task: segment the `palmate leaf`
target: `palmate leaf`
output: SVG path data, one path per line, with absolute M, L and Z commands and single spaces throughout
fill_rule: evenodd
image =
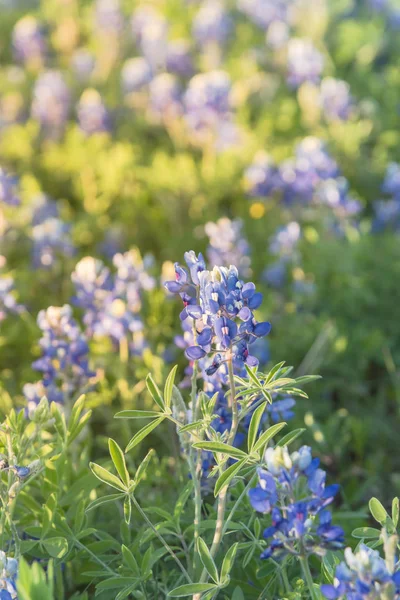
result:
M 165 419 L 165 414 L 156 419 L 148 424 L 135 434 L 128 444 L 125 450 L 125 453 L 129 452 L 132 449 L 137 445 L 148 435 Z

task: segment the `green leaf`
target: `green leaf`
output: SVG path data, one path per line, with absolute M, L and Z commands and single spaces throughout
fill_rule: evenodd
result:
M 248 376 L 253 382 L 257 387 L 262 387 L 262 385 L 257 376 L 255 373 L 256 370 L 257 372 L 257 368 L 254 369 L 254 367 L 250 367 L 246 364 L 245 363 L 245 368 Z
M 234 589 L 233 594 L 231 600 L 245 600 L 245 596 L 244 596 L 243 592 L 239 586 L 238 586 Z
M 124 485 L 116 476 L 110 473 L 104 468 L 97 464 L 90 462 L 89 465 L 94 475 L 101 481 L 114 488 L 125 492 L 127 488 Z
M 386 521 L 388 515 L 385 509 L 381 503 L 377 498 L 374 497 L 370 499 L 369 504 L 369 508 L 371 513 L 375 520 L 381 524 L 383 526 Z
M 119 446 L 113 439 L 109 438 L 109 452 L 115 467 L 121 479 L 126 486 L 129 486 L 130 479 L 128 471 L 126 465 L 124 454 L 122 450 Z
M 249 458 L 247 457 L 238 461 L 229 467 L 221 474 L 216 482 L 214 490 L 214 496 L 217 497 L 223 488 L 227 486 L 230 482 L 238 473 L 244 465 L 248 462 Z
M 189 498 L 193 488 L 193 483 L 191 479 L 186 485 L 182 492 L 180 494 L 176 503 L 174 510 L 174 517 L 177 521 L 179 519 L 182 513 L 184 507 Z
M 272 426 L 261 435 L 253 447 L 253 451 L 258 451 L 271 439 L 286 425 L 286 421 Z
M 43 546 L 51 557 L 56 558 L 60 558 L 64 556 L 68 551 L 68 544 L 67 540 L 63 537 L 56 537 L 52 538 L 48 538 L 42 541 Z
M 124 494 L 113 494 L 104 496 L 97 499 L 93 501 L 87 506 L 86 511 L 87 512 L 107 503 L 122 499 L 124 496 Z
M 221 571 L 221 581 L 224 582 L 228 576 L 233 566 L 233 565 L 238 547 L 238 543 L 236 542 L 230 547 L 225 556 L 222 564 Z
M 156 418 L 160 416 L 160 413 L 155 411 L 135 410 L 125 410 L 119 412 L 114 415 L 114 418 L 139 419 L 146 418 Z
M 237 448 L 221 442 L 203 441 L 205 442 L 198 442 L 192 445 L 194 448 L 206 450 L 216 453 L 221 453 L 237 459 L 246 458 L 247 454 L 241 450 Z
M 322 378 L 320 375 L 308 375 L 306 376 L 302 376 L 295 379 L 297 385 L 298 384 L 303 384 L 318 380 Z
M 398 523 L 399 517 L 399 498 L 397 497 L 395 497 L 392 502 L 392 520 L 394 524 L 395 529 L 396 528 Z
M 249 426 L 247 444 L 249 453 L 251 452 L 255 442 L 259 428 L 260 422 L 265 409 L 265 403 L 262 403 L 253 413 Z
M 285 435 L 276 445 L 281 447 L 289 445 L 291 443 L 301 435 L 307 429 L 303 428 L 299 428 L 292 431 Z
M 147 388 L 153 399 L 158 405 L 164 413 L 165 407 L 164 402 L 160 391 L 158 387 L 154 381 L 151 375 L 152 374 L 148 374 L 146 378 L 146 384 Z
M 270 370 L 265 379 L 265 383 L 269 383 L 271 381 L 284 365 L 286 361 L 282 361 L 276 365 Z
M 207 592 L 213 590 L 217 590 L 218 588 L 216 585 L 208 583 L 193 583 L 191 584 L 186 584 L 178 587 L 168 593 L 168 597 L 174 598 L 183 597 L 189 596 L 194 594 Z
M 136 433 L 130 441 L 125 450 L 125 453 L 129 452 L 132 449 L 137 445 L 149 434 L 164 420 L 165 416 L 164 415 L 154 420 L 141 429 L 140 431 Z
M 132 510 L 131 500 L 129 496 L 126 496 L 124 502 L 124 518 L 126 523 L 130 525 Z
M 219 583 L 218 571 L 214 561 L 206 544 L 200 536 L 198 539 L 197 549 L 199 553 L 201 561 L 209 576 L 213 579 L 215 583 Z
M 137 561 L 128 547 L 124 545 L 121 547 L 123 559 L 126 564 L 132 571 L 135 575 L 136 576 L 140 576 L 140 570 Z
M 135 487 L 140 482 L 144 475 L 150 461 L 152 457 L 155 453 L 155 449 L 150 449 L 149 451 L 139 466 L 136 472 L 134 480 L 135 482 Z
M 75 426 L 78 422 L 79 418 L 84 406 L 85 399 L 85 395 L 81 395 L 74 404 L 72 409 L 71 414 L 69 421 L 69 431 L 71 432 Z
M 203 421 L 201 420 L 197 421 L 196 421 L 183 426 L 179 428 L 179 433 L 190 432 L 190 431 L 198 429 L 201 425 L 202 427 Z
M 359 527 L 361 528 L 357 528 L 352 531 L 352 536 L 356 538 L 368 538 L 372 539 L 380 537 L 381 531 L 377 529 L 370 527 Z
M 83 415 L 79 421 L 79 422 L 73 429 L 68 432 L 68 445 L 70 445 L 78 436 L 85 426 L 88 421 L 90 420 L 92 414 L 92 410 L 88 410 L 88 412 Z
M 164 389 L 164 399 L 165 405 L 168 410 L 171 406 L 172 396 L 173 387 L 178 366 L 179 365 L 175 365 L 167 377 Z

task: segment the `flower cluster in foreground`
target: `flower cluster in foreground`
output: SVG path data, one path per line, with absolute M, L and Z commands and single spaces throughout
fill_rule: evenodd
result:
M 267 448 L 264 459 L 266 468 L 258 469 L 259 482 L 257 486 L 249 491 L 249 497 L 252 507 L 260 513 L 271 514 L 272 524 L 263 532 L 268 544 L 260 558 L 280 558 L 289 553 L 298 556 L 306 556 L 313 553 L 323 555 L 327 549 L 338 549 L 343 545 L 344 533 L 341 527 L 333 525 L 330 511 L 325 509 L 333 500 L 339 489 L 337 484 L 326 486 L 326 474 L 319 466 L 319 459 L 313 458 L 309 447 L 303 446 L 297 451 L 289 454 L 287 447 Z

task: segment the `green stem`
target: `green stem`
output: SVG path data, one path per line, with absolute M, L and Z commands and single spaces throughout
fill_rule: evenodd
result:
M 310 596 L 311 600 L 316 600 L 315 594 L 314 591 L 314 584 L 309 565 L 307 556 L 303 555 L 302 554 L 299 558 L 299 559 L 308 588 L 310 592 Z
M 231 510 L 227 518 L 223 527 L 222 534 L 222 536 L 224 536 L 226 532 L 229 523 L 233 518 L 234 515 L 236 511 L 240 505 L 244 497 L 250 488 L 253 483 L 254 479 L 254 475 L 249 481 L 242 492 L 239 496 Z
M 213 558 L 215 557 L 219 549 L 223 535 L 224 527 L 224 521 L 226 508 L 228 489 L 228 485 L 221 490 L 218 498 L 217 517 L 215 529 L 210 553 Z M 232 361 L 231 358 L 228 362 L 228 367 L 231 397 L 230 402 L 232 409 L 232 423 L 230 432 L 228 438 L 228 444 L 232 443 L 235 437 L 238 426 L 238 405 L 236 397 L 236 393 L 233 369 Z M 207 582 L 208 576 L 206 569 L 203 569 L 200 580 L 201 584 Z M 192 600 L 199 600 L 201 595 L 195 594 Z M 222 473 L 225 469 L 224 467 L 221 469 Z
M 201 563 L 199 554 L 197 551 L 197 544 L 200 534 L 201 512 L 202 507 L 201 488 L 201 450 L 198 450 L 192 455 L 193 449 L 190 450 L 189 465 L 194 487 L 194 544 L 193 567 L 193 572 L 195 579 L 201 567 Z M 193 366 L 191 394 L 193 422 L 194 421 L 198 420 L 199 408 L 199 404 L 197 396 L 197 361 L 194 361 Z
M 142 509 L 134 496 L 132 494 L 131 498 L 134 505 L 142 517 L 152 530 L 153 532 L 160 541 L 179 567 L 181 571 L 189 583 L 192 583 L 191 579 L 189 575 L 184 566 L 168 544 L 160 534 Z

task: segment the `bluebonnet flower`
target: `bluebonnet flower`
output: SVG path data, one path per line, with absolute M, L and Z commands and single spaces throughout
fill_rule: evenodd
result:
M 339 174 L 339 169 L 337 163 L 329 154 L 325 145 L 320 139 L 313 137 L 305 138 L 297 145 L 294 158 L 286 160 L 280 165 L 279 170 L 280 185 L 283 192 L 283 198 L 285 202 L 290 203 L 297 201 L 308 203 L 312 200 L 316 189 L 320 182 L 327 179 L 335 179 Z
M 218 0 L 205 0 L 201 5 L 193 20 L 193 36 L 201 46 L 213 42 L 219 44 L 225 43 L 232 29 L 232 21 L 225 8 L 223 3 Z
M 290 37 L 290 28 L 288 23 L 284 21 L 277 20 L 272 22 L 269 26 L 266 33 L 266 42 L 273 50 L 277 50 L 282 48 L 286 46 L 288 41 Z
M 382 189 L 383 193 L 390 195 L 396 198 L 400 199 L 400 164 L 392 162 L 388 166 L 386 172 L 384 181 L 382 185 Z
M 277 423 L 283 421 L 288 421 L 294 417 L 294 413 L 292 409 L 295 407 L 296 403 L 295 399 L 291 397 L 286 397 L 273 401 L 272 404 L 267 404 L 267 413 L 270 417 L 272 423 Z
M 121 9 L 119 0 L 96 0 L 94 5 L 95 13 L 95 24 L 98 31 L 105 33 L 118 34 L 122 31 L 124 24 L 124 18 Z
M 315 47 L 310 39 L 297 38 L 293 38 L 289 40 L 287 48 L 287 80 L 290 86 L 297 88 L 304 82 L 318 83 L 324 67 L 324 57 Z
M 397 232 L 400 228 L 400 201 L 396 199 L 391 199 L 387 200 L 379 200 L 374 202 L 374 209 L 375 213 L 372 228 L 374 232 L 382 231 L 388 226 L 392 228 Z
M 57 257 L 73 256 L 75 252 L 75 248 L 70 237 L 70 226 L 58 218 L 51 217 L 43 220 L 34 225 L 32 229 L 32 238 L 33 242 L 32 257 L 34 267 L 49 269 L 55 264 Z
M 192 75 L 194 70 L 193 61 L 191 54 L 189 41 L 182 39 L 178 39 L 170 42 L 168 44 L 166 52 L 166 69 L 170 72 L 183 77 L 187 77 Z
M 0 600 L 17 600 L 17 593 L 16 582 L 18 570 L 18 562 L 15 558 L 7 557 L 4 551 L 0 551 Z
M 123 65 L 121 72 L 121 81 L 122 89 L 124 94 L 129 94 L 140 91 L 143 88 L 149 84 L 153 76 L 152 68 L 144 58 L 140 57 L 135 57 L 137 58 L 128 59 Z
M 228 268 L 215 266 L 212 272 L 207 270 L 203 256 L 190 251 L 185 254 L 185 260 L 191 275 L 177 263 L 175 264 L 176 281 L 166 281 L 165 286 L 169 292 L 179 294 L 183 301 L 184 307 L 180 316 L 181 320 L 192 319 L 196 338 L 196 344 L 186 349 L 186 356 L 191 360 L 198 360 L 213 351 L 226 357 L 211 367 L 213 373 L 227 360 L 231 360 L 237 372 L 242 372 L 244 363 L 253 366 L 258 363 L 257 359 L 249 353 L 249 347 L 255 340 L 269 334 L 270 324 L 266 322 L 257 323 L 252 312 L 262 304 L 262 295 L 257 291 L 253 282 L 245 283 L 239 279 L 237 268 L 232 265 Z
M 284 256 L 292 256 L 295 249 L 298 244 L 301 237 L 301 229 L 299 223 L 295 221 L 293 221 L 284 226 L 279 228 L 274 235 L 270 243 L 269 248 L 270 252 L 281 257 Z
M 320 183 L 316 192 L 316 202 L 325 205 L 330 208 L 337 217 L 341 219 L 347 217 L 353 216 L 359 213 L 361 209 L 360 203 L 349 195 L 349 186 L 347 180 L 343 177 L 339 177 L 335 179 L 328 179 Z
M 262 274 L 262 278 L 273 287 L 279 288 L 283 286 L 285 282 L 287 273 L 288 265 L 295 262 L 297 258 L 297 253 L 296 249 L 301 237 L 301 230 L 300 226 L 296 221 L 292 221 L 285 226 L 278 228 L 271 241 L 269 247 L 269 252 L 273 255 L 277 256 L 277 260 L 267 267 Z
M 102 100 L 100 95 L 96 89 L 86 89 L 83 93 L 77 106 L 78 121 L 81 129 L 86 135 L 90 135 L 103 132 L 109 132 L 111 128 L 111 122 L 110 115 Z
M 0 276 L 0 323 L 10 314 L 18 314 L 23 312 L 24 308 L 22 305 L 18 304 L 14 296 L 14 281 L 12 277 L 6 276 Z
M 287 262 L 284 260 L 278 260 L 273 263 L 264 270 L 262 274 L 262 279 L 271 286 L 275 288 L 281 288 L 285 283 L 287 275 Z
M 304 556 L 313 553 L 322 555 L 329 549 L 341 548 L 344 534 L 341 528 L 332 524 L 330 512 L 326 508 L 333 500 L 339 489 L 337 485 L 326 486 L 326 474 L 319 466 L 319 460 L 312 457 L 310 447 L 304 446 L 290 455 L 286 447 L 267 448 L 264 459 L 266 469 L 258 468 L 259 482 L 255 488 L 249 491 L 249 500 L 254 509 L 265 514 L 271 514 L 272 523 L 264 532 L 264 537 L 268 542 L 268 547 L 262 552 L 261 558 L 280 558 L 288 553 Z
M 392 228 L 393 230 L 398 231 L 400 227 L 400 165 L 397 163 L 390 163 L 387 168 L 382 188 L 383 193 L 392 197 L 387 200 L 379 200 L 374 203 L 375 217 L 372 225 L 372 229 L 375 233 L 381 231 L 388 227 Z
M 12 35 L 12 41 L 14 56 L 17 61 L 27 65 L 40 66 L 44 62 L 47 49 L 46 40 L 43 33 L 42 28 L 37 20 L 32 15 L 27 15 L 16 22 Z
M 64 400 L 64 393 L 55 383 L 44 386 L 43 381 L 39 381 L 34 383 L 26 383 L 23 387 L 23 392 L 27 405 L 26 407 L 28 415 L 32 415 L 39 404 L 42 398 L 46 397 L 49 403 L 54 402 L 58 404 L 63 404 Z
M 267 197 L 277 189 L 278 189 L 279 181 L 277 168 L 270 156 L 263 152 L 261 152 L 256 155 L 252 164 L 245 170 L 244 177 L 244 183 L 247 194 L 252 197 Z
M 107 336 L 118 346 L 124 338 L 128 339 L 129 348 L 133 354 L 142 351 L 144 343 L 142 332 L 143 325 L 139 315 L 141 307 L 141 296 L 143 290 L 151 290 L 154 286 L 154 280 L 147 274 L 148 263 L 143 262 L 137 250 L 116 255 L 113 261 L 118 270 L 114 276 L 100 260 L 87 257 L 80 261 L 72 274 L 72 280 L 75 286 L 75 295 L 73 302 L 85 310 L 84 321 L 89 336 Z
M 153 114 L 160 119 L 167 119 L 175 118 L 180 115 L 182 111 L 181 98 L 181 90 L 177 78 L 173 75 L 169 73 L 160 73 L 149 83 L 149 95 L 150 107 Z
M 197 143 L 203 144 L 222 137 L 226 134 L 223 129 L 225 123 L 233 126 L 232 117 L 230 96 L 231 90 L 231 82 L 227 73 L 220 70 L 215 70 L 208 72 L 195 75 L 190 81 L 184 97 L 185 113 L 185 120 L 192 137 Z M 232 136 L 232 130 L 230 130 L 228 135 Z
M 39 344 L 43 355 L 32 364 L 33 368 L 42 373 L 42 381 L 44 388 L 52 390 L 53 386 L 57 387 L 63 394 L 64 401 L 83 390 L 89 381 L 95 374 L 89 367 L 89 360 L 88 356 L 89 350 L 87 340 L 81 331 L 79 326 L 72 316 L 72 309 L 68 304 L 61 307 L 52 306 L 45 310 L 40 311 L 37 319 L 38 325 L 43 334 Z M 32 389 L 28 389 L 28 394 Z
M 236 264 L 241 275 L 248 276 L 250 269 L 250 256 L 249 258 L 250 249 L 249 244 L 242 234 L 243 222 L 239 219 L 231 220 L 226 217 L 222 217 L 216 223 L 208 222 L 205 226 L 205 232 L 209 239 L 209 246 L 207 250 L 207 256 L 209 263 L 213 266 L 220 265 L 227 266 L 231 264 Z
M 17 183 L 17 179 L 9 174 L 2 168 L 0 166 L 0 202 L 13 206 L 19 205 L 20 201 L 17 195 L 16 189 Z
M 320 101 L 323 113 L 326 119 L 331 120 L 339 119 L 340 120 L 347 120 L 350 115 L 353 103 L 353 100 L 350 91 L 350 87 L 347 82 L 330 77 L 327 77 L 322 80 L 320 87 Z
M 238 8 L 251 19 L 253 23 L 266 30 L 274 21 L 286 22 L 289 17 L 290 0 L 238 0 Z
M 321 584 L 321 591 L 324 597 L 330 600 L 369 600 L 387 598 L 398 600 L 400 596 L 400 571 L 394 572 L 376 550 L 361 543 L 355 553 L 351 548 L 345 548 L 345 561 L 340 563 L 336 568 L 334 584 Z
M 59 212 L 58 208 L 57 203 L 53 201 L 50 197 L 45 194 L 40 193 L 32 201 L 32 226 L 34 226 L 42 223 L 48 219 L 55 218 L 59 218 Z
M 71 62 L 74 73 L 77 77 L 80 82 L 86 82 L 90 77 L 95 67 L 95 59 L 93 55 L 90 51 L 85 48 L 79 48 L 72 54 Z
M 168 29 L 167 22 L 161 14 L 151 6 L 140 6 L 134 12 L 131 19 L 131 27 L 134 39 L 139 49 L 144 57 L 153 69 L 161 68 L 165 67 L 165 60 L 167 45 L 167 37 Z
M 55 70 L 51 70 L 45 72 L 39 76 L 34 85 L 32 105 L 31 110 L 33 118 L 37 119 L 46 134 L 56 137 L 62 132 L 67 119 L 70 107 L 70 93 L 61 73 Z

